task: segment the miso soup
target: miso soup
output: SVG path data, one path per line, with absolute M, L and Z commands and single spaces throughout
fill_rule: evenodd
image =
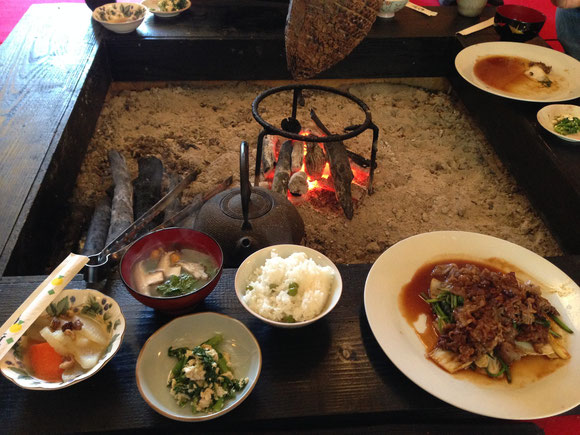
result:
M 141 293 L 152 296 L 165 297 L 179 296 L 197 291 L 214 278 L 218 270 L 218 264 L 211 256 L 193 249 L 183 249 L 166 251 L 162 248 L 156 248 L 149 253 L 148 257 L 136 263 L 132 269 L 132 276 L 135 289 Z

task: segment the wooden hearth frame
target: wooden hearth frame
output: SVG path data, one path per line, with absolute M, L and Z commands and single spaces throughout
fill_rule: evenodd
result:
M 2 130 L 0 136 L 0 196 L 3 205 L 0 209 L 0 272 L 16 275 L 30 274 L 46 261 L 48 248 L 59 241 L 59 225 L 69 211 L 66 205 L 110 84 L 114 81 L 257 80 L 289 80 L 284 53 L 284 26 L 287 9 L 284 3 L 246 0 L 217 0 L 206 5 L 194 5 L 190 11 L 173 20 L 160 20 L 150 15 L 136 32 L 126 35 L 113 34 L 91 19 L 89 9 L 83 4 L 34 4 L 0 48 L 0 98 Z M 580 254 L 580 232 L 577 225 L 580 212 L 580 151 L 543 132 L 534 116 L 542 104 L 516 102 L 484 93 L 466 82 L 455 72 L 453 61 L 456 53 L 464 46 L 498 39 L 491 28 L 467 37 L 456 37 L 455 32 L 479 20 L 458 16 L 455 8 L 439 7 L 437 20 L 405 8 L 392 20 L 378 19 L 367 38 L 342 62 L 323 74 L 320 78 L 447 77 L 458 95 L 472 114 L 567 254 Z M 494 12 L 486 8 L 482 21 Z M 531 43 L 545 44 L 537 39 Z

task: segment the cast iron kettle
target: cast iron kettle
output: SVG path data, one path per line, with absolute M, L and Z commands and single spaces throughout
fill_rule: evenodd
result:
M 296 209 L 284 195 L 259 187 L 252 187 L 249 180 L 249 155 L 248 144 L 244 140 L 240 147 L 240 188 L 229 189 L 215 196 L 204 204 L 200 210 L 195 220 L 194 229 L 205 233 L 213 237 L 220 245 L 224 254 L 224 267 L 237 267 L 250 254 L 262 248 L 277 244 L 300 244 L 304 235 L 304 223 Z

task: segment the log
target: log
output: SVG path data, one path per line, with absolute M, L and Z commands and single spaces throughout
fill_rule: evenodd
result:
M 306 154 L 304 158 L 305 170 L 309 177 L 314 180 L 319 180 L 322 176 L 327 160 L 323 150 L 316 142 L 307 143 L 307 149 Z
M 124 157 L 117 150 L 110 150 L 108 154 L 114 186 L 114 191 L 111 208 L 111 219 L 107 239 L 107 244 L 114 240 L 119 234 L 132 224 L 133 220 L 133 190 L 130 177 Z
M 262 173 L 265 175 L 273 169 L 274 169 L 276 161 L 275 156 L 276 148 L 278 145 L 279 140 L 277 136 L 271 135 L 266 135 L 263 140 L 262 157 L 262 163 L 261 167 L 262 169 Z
M 143 157 L 138 159 L 138 176 L 133 182 L 133 188 L 134 220 L 140 217 L 161 199 L 161 195 L 163 172 L 163 164 L 159 159 L 153 156 Z M 162 221 L 157 217 L 152 223 L 158 224 Z
M 181 193 L 176 196 L 166 208 L 164 212 L 163 221 L 165 221 L 169 219 L 181 210 Z M 179 175 L 174 173 L 168 173 L 168 183 L 167 192 L 172 190 L 180 183 L 181 179 Z
M 304 158 L 304 142 L 300 141 L 292 141 L 291 168 L 291 174 L 301 170 Z
M 377 16 L 383 0 L 344 0 L 338 1 L 316 0 L 291 0 L 285 32 L 286 57 L 288 68 L 294 79 L 300 80 L 311 78 L 334 65 L 345 57 L 365 38 L 372 26 Z
M 99 253 L 105 246 L 109 229 L 111 216 L 111 200 L 106 194 L 96 204 L 90 224 L 86 236 L 84 245 L 80 253 L 87 256 Z
M 345 145 L 342 141 L 324 143 L 325 150 L 329 161 L 330 170 L 334 183 L 334 187 L 337 199 L 341 206 L 347 218 L 352 219 L 354 212 L 351 191 L 351 183 L 354 178 Z M 311 112 L 311 117 L 318 127 L 327 135 L 332 135 L 317 116 L 313 109 Z
M 287 140 L 282 145 L 279 154 L 271 190 L 286 195 L 288 189 L 288 185 L 291 173 L 291 158 L 293 146 L 291 140 Z
M 292 195 L 297 196 L 302 196 L 308 192 L 308 186 L 307 177 L 306 172 L 300 171 L 293 174 L 290 178 L 289 182 L 288 189 Z

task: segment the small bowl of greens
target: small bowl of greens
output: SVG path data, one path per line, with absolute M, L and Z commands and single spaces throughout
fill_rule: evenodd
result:
M 177 16 L 186 10 L 191 6 L 191 2 L 188 0 L 145 0 L 140 3 L 144 6 L 152 13 L 157 17 L 164 18 L 169 18 Z
M 537 120 L 546 130 L 564 140 L 569 142 L 580 143 L 580 106 L 565 104 L 553 104 L 543 107 L 537 114 Z
M 210 420 L 225 414 L 240 405 L 250 394 L 256 384 L 260 374 L 262 362 L 261 350 L 255 337 L 243 323 L 226 315 L 207 312 L 180 317 L 163 326 L 146 341 L 137 359 L 136 372 L 137 385 L 141 395 L 150 407 L 163 416 L 176 420 L 191 422 Z
M 223 268 L 223 254 L 220 246 L 213 238 L 202 232 L 184 228 L 169 228 L 150 233 L 137 240 L 124 254 L 120 264 L 120 275 L 128 291 L 138 300 L 147 306 L 172 314 L 181 314 L 192 310 L 211 293 L 219 281 Z

